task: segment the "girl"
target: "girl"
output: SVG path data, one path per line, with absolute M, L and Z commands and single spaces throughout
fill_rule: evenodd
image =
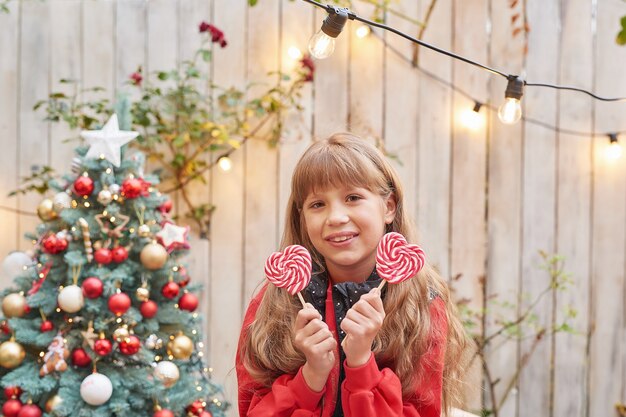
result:
M 281 248 L 298 243 L 311 252 L 314 266 L 311 282 L 302 294 L 310 303 L 303 309 L 298 299 L 285 290 L 266 284 L 251 302 L 246 313 L 239 343 L 236 366 L 239 385 L 239 416 L 349 417 L 398 416 L 439 417 L 456 394 L 461 354 L 466 345 L 466 338 L 445 282 L 428 264 L 413 278 L 398 284 L 386 285 L 381 294 L 377 288 L 381 280 L 374 269 L 377 244 L 385 233 L 393 231 L 401 233 L 411 242 L 414 234 L 403 205 L 403 192 L 396 173 L 379 151 L 356 136 L 345 133 L 312 144 L 299 161 L 294 171 L 285 227 Z

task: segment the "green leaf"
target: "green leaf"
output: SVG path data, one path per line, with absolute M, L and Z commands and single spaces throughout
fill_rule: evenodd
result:
M 616 38 L 616 43 L 619 45 L 626 45 L 626 29 L 622 29 L 618 34 Z
M 258 3 L 258 0 L 248 0 L 248 2 L 249 6 L 253 7 L 254 6 Z
M 161 81 L 167 80 L 169 76 L 167 72 L 160 71 L 157 76 L 159 80 L 163 80 Z
M 210 50 L 206 50 L 205 49 L 201 50 L 201 53 L 203 61 L 208 62 L 210 61 L 212 56 L 212 52 Z

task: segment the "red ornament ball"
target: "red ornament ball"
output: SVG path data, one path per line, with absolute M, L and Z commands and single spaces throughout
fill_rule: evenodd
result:
M 137 178 L 127 178 L 122 184 L 122 194 L 125 198 L 130 199 L 137 198 L 142 194 L 144 187 L 145 182 L 141 179 Z
M 203 411 L 204 407 L 201 400 L 196 400 L 190 405 L 186 408 L 187 412 L 197 416 L 198 415 Z
M 19 400 L 15 399 L 9 399 L 9 400 L 5 402 L 2 408 L 3 415 L 6 417 L 17 417 L 20 411 L 23 406 L 21 402 Z
M 94 351 L 100 356 L 105 356 L 109 354 L 111 352 L 112 348 L 112 343 L 107 339 L 99 339 L 95 341 L 94 346 Z
M 18 398 L 22 393 L 22 389 L 18 386 L 12 386 L 4 389 L 4 393 L 6 397 L 7 398 Z
M 57 236 L 56 249 L 56 253 L 58 253 L 62 252 L 66 250 L 68 246 L 68 241 L 64 238 L 58 238 Z
M 153 415 L 153 417 L 175 417 L 174 413 L 171 411 L 167 409 L 161 409 L 163 410 L 156 411 Z
M 10 334 L 11 333 L 11 329 L 9 326 L 7 321 L 2 321 L 2 323 L 0 323 L 0 330 L 6 335 Z
M 86 176 L 79 176 L 75 181 L 73 186 L 76 193 L 81 196 L 87 196 L 91 195 L 94 190 L 94 181 L 90 178 Z
M 106 248 L 101 248 L 97 250 L 96 250 L 94 254 L 94 258 L 97 263 L 102 264 L 109 264 L 112 260 L 113 259 L 111 250 L 110 250 Z
M 90 365 L 92 361 L 90 357 L 84 349 L 80 348 L 77 348 L 72 351 L 71 356 L 72 363 L 76 366 L 81 367 L 86 367 Z
M 17 415 L 17 417 L 41 417 L 42 415 L 42 411 L 38 406 L 31 404 L 27 404 L 22 407 Z
M 131 298 L 126 294 L 121 292 L 113 295 L 109 297 L 108 304 L 110 311 L 119 316 L 123 314 L 130 308 L 131 304 Z
M 112 249 L 111 254 L 112 252 L 112 258 L 113 262 L 117 263 L 121 263 L 127 260 L 128 256 L 128 250 L 124 247 L 119 246 Z
M 58 241 L 65 239 L 59 239 L 55 234 L 51 234 L 42 239 L 41 243 L 44 252 L 50 254 L 56 254 L 63 250 L 63 244 Z M 65 248 L 67 248 L 67 240 L 65 243 Z
M 152 318 L 156 315 L 158 311 L 158 307 L 157 303 L 151 300 L 149 300 L 142 303 L 141 302 L 140 308 L 140 312 L 144 318 Z
M 172 200 L 169 199 L 164 202 L 158 207 L 158 210 L 163 214 L 169 213 L 171 210 L 173 205 Z
M 212 413 L 206 410 L 205 410 L 201 412 L 198 417 L 213 417 Z
M 97 298 L 102 295 L 103 291 L 103 283 L 99 278 L 95 277 L 87 277 L 82 284 L 83 295 L 89 299 L 93 299 Z
M 52 322 L 48 320 L 46 320 L 42 322 L 40 326 L 40 331 L 43 332 L 47 332 L 53 330 L 54 327 Z
M 131 355 L 136 354 L 139 350 L 141 346 L 140 341 L 138 337 L 134 335 L 130 335 L 129 337 L 121 341 L 119 345 L 120 351 L 125 355 Z
M 180 292 L 180 288 L 178 284 L 172 281 L 168 281 L 162 288 L 162 294 L 165 298 L 172 299 L 178 296 L 179 292 Z
M 191 293 L 184 293 L 181 297 L 178 302 L 179 307 L 181 310 L 185 310 L 191 312 L 195 311 L 199 303 L 198 299 L 196 295 Z

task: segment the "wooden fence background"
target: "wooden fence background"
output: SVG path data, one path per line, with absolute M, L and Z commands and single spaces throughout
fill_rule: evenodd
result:
M 292 169 L 299 154 L 313 138 L 348 129 L 368 138 L 382 138 L 387 149 L 400 155 L 401 164 L 395 162 L 407 191 L 407 203 L 419 226 L 422 246 L 445 277 L 464 276 L 456 285 L 458 296 L 471 298 L 473 307 L 481 307 L 484 294 L 479 283 L 484 277 L 487 294 L 498 293 L 501 301 L 535 296 L 549 284 L 548 274 L 540 268 L 539 249 L 563 255 L 574 283 L 568 291 L 554 293 L 538 306 L 538 323 L 548 326 L 563 317 L 563 309 L 570 304 L 579 312 L 572 323 L 578 334 L 558 334 L 539 343 L 501 416 L 616 416 L 615 403 L 626 402 L 626 155 L 612 164 L 603 155 L 609 143 L 606 134 L 577 136 L 525 121 L 512 126 L 502 125 L 493 112 L 482 109 L 487 124 L 475 132 L 462 127 L 457 115 L 474 103 L 448 84 L 453 84 L 477 100 L 497 107 L 503 99 L 505 80 L 425 49 L 420 50 L 420 67 L 437 75 L 439 81 L 408 64 L 413 46 L 391 33 L 358 39 L 350 22 L 330 59 L 318 62 L 315 81 L 303 90 L 304 113 L 290 117 L 278 150 L 252 140 L 233 156 L 234 169 L 228 173 L 214 170 L 195 198 L 217 205 L 209 241 L 194 239 L 190 263 L 193 279 L 204 282 L 203 313 L 206 319 L 206 351 L 216 379 L 226 384 L 226 397 L 236 403 L 234 356 L 243 310 L 262 277 L 262 262 L 278 246 Z M 0 14 L 0 161 L 0 254 L 30 247 L 22 234 L 35 228 L 37 218 L 14 210 L 33 213 L 41 196 L 7 197 L 34 165 L 48 164 L 62 172 L 69 169 L 74 144 L 62 142 L 73 133 L 61 126 L 43 123 L 43 113 L 32 110 L 35 102 L 68 87 L 58 83 L 61 78 L 80 79 L 82 87 L 105 86 L 111 99 L 139 64 L 148 72 L 173 68 L 198 46 L 197 24 L 206 19 L 224 30 L 229 46 L 216 49 L 209 69 L 213 83 L 242 88 L 249 82 L 264 80 L 270 70 L 291 71 L 296 64 L 285 54 L 291 45 L 305 49 L 309 36 L 318 30 L 324 14 L 302 1 L 261 0 L 253 9 L 243 0 L 15 0 L 9 3 L 10 14 Z M 424 40 L 532 81 L 575 85 L 607 96 L 626 95 L 626 50 L 613 42 L 626 6 L 619 0 L 526 0 L 528 55 L 524 55 L 524 34 L 513 36 L 512 10 L 506 1 L 472 0 L 438 0 Z M 562 129 L 604 133 L 626 130 L 626 104 L 597 102 L 585 95 L 542 88 L 527 88 L 523 99 L 525 116 Z M 500 393 L 533 342 L 507 340 L 489 356 Z M 390 7 L 422 20 L 430 0 L 397 0 Z M 415 36 L 417 27 L 390 13 L 386 22 Z M 353 11 L 367 17 L 373 9 L 357 0 Z M 480 404 L 480 391 L 470 403 Z

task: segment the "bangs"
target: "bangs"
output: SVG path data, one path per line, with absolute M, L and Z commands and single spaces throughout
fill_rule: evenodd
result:
M 302 157 L 293 175 L 292 184 L 292 194 L 297 205 L 301 207 L 308 195 L 312 192 L 333 187 L 360 187 L 376 193 L 385 194 L 388 188 L 384 173 L 373 163 L 368 147 L 364 144 L 358 147 L 349 148 L 346 143 L 318 142 L 312 146 Z

